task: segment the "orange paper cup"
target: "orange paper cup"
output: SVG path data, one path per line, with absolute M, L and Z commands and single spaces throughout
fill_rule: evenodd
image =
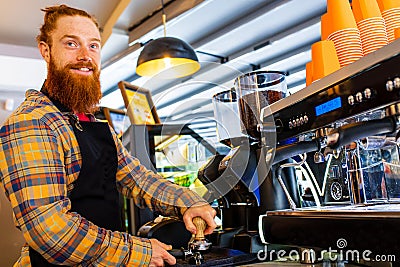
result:
M 394 28 L 394 35 L 395 39 L 396 39 L 400 38 L 400 28 L 396 28 L 395 30 Z
M 363 54 L 361 42 L 360 35 L 357 30 L 357 33 L 351 32 L 346 33 L 341 31 L 338 36 L 336 32 L 332 33 L 329 37 L 331 41 L 331 37 L 334 42 L 335 47 L 338 59 L 341 67 L 343 67 L 357 60 L 363 56 Z
M 382 15 L 385 21 L 386 29 L 388 37 L 389 42 L 393 42 L 391 41 L 395 40 L 394 29 L 399 28 L 400 28 L 400 7 L 398 8 L 394 8 L 386 10 L 382 12 Z
M 363 53 L 366 55 L 388 44 L 389 43 L 387 35 L 384 21 L 382 17 L 375 17 L 371 18 L 367 18 L 361 21 L 357 22 L 360 31 L 360 35 L 362 44 Z
M 306 86 L 310 85 L 313 81 L 313 75 L 312 70 L 313 64 L 312 66 L 313 62 L 311 61 L 307 63 L 306 64 Z
M 376 0 L 353 0 L 352 3 L 352 9 L 356 22 L 359 22 L 365 19 L 377 17 L 381 17 L 381 12 L 377 3 Z
M 331 27 L 331 18 L 330 18 L 328 13 L 326 13 L 321 16 L 321 39 L 325 41 L 332 32 Z
M 400 7 L 400 0 L 376 0 L 380 9 L 381 12 L 394 8 L 396 8 Z
M 336 31 L 348 28 L 355 28 L 357 27 L 355 19 L 353 14 L 351 8 L 350 4 L 348 0 L 327 0 L 327 13 L 333 18 L 335 18 L 331 20 L 331 30 L 332 32 L 336 32 Z
M 320 79 L 329 74 L 339 69 L 340 66 L 337 54 L 335 49 L 334 42 L 330 40 L 323 40 L 315 43 L 311 46 L 312 60 L 312 80 L 316 80 Z

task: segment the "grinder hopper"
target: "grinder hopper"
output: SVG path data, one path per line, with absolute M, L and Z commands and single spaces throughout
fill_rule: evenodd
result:
M 239 111 L 242 122 L 241 130 L 243 134 L 247 135 L 256 140 L 259 141 L 261 137 L 259 126 L 262 124 L 260 117 L 262 109 L 275 102 L 285 97 L 287 92 L 287 85 L 284 72 L 274 71 L 258 71 L 254 72 L 250 72 L 236 78 L 234 83 L 236 91 L 238 95 Z

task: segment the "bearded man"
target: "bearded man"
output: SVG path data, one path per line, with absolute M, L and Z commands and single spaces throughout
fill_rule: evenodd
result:
M 133 200 L 140 207 L 148 207 L 164 215 L 181 217 L 189 231 L 195 233 L 196 229 L 192 221 L 194 217 L 202 217 L 208 225 L 205 234 L 211 233 L 216 226 L 213 219 L 216 212 L 207 202 L 190 190 L 173 184 L 143 167 L 137 159 L 128 154 L 115 133 L 107 123 L 97 121 L 92 114 L 96 111 L 101 97 L 100 80 L 100 67 L 101 39 L 98 24 L 93 16 L 82 10 L 62 5 L 45 8 L 44 23 L 37 38 L 39 51 L 47 64 L 47 77 L 40 91 L 28 90 L 24 101 L 9 117 L 0 130 L 0 180 L 12 208 L 16 227 L 21 230 L 26 241 L 19 259 L 14 266 L 31 266 L 36 267 L 61 266 L 162 266 L 166 263 L 175 264 L 176 260 L 168 251 L 170 246 L 154 239 L 137 238 L 123 231 L 119 201 L 119 193 Z

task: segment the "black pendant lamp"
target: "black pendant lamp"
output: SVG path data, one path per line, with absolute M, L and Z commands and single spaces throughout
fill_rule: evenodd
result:
M 161 77 L 166 78 L 178 78 L 190 75 L 198 71 L 200 67 L 196 53 L 190 45 L 184 41 L 180 39 L 172 37 L 166 37 L 166 16 L 164 12 L 164 5 L 163 0 L 161 0 L 162 4 L 162 17 L 164 28 L 164 37 L 159 38 L 151 41 L 145 45 L 138 58 L 136 72 L 139 76 L 153 76 L 157 74 Z

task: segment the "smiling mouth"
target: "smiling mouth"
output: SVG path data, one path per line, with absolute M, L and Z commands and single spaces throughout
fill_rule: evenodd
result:
M 81 71 L 86 72 L 88 72 L 93 70 L 91 68 L 83 67 L 78 69 Z
M 79 67 L 77 68 L 71 68 L 72 71 L 76 73 L 85 74 L 91 74 L 93 72 L 93 68 L 87 67 Z

